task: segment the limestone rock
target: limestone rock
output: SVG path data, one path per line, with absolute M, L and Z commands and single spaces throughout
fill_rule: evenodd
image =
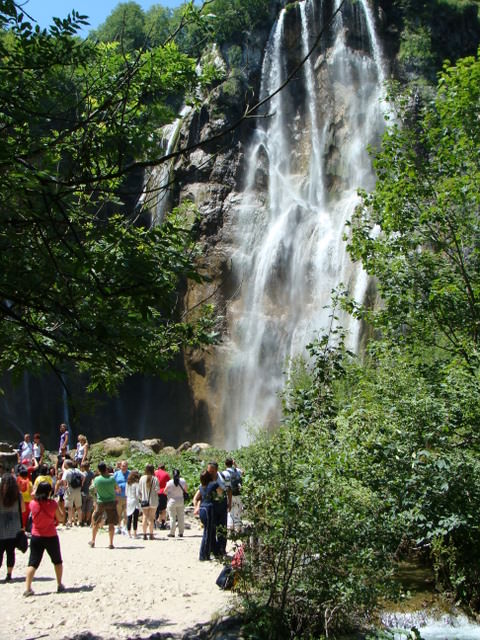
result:
M 15 449 L 9 444 L 4 442 L 0 442 L 0 462 L 3 466 L 5 471 L 9 471 L 13 466 L 17 464 L 17 453 Z
M 162 449 L 162 453 L 169 455 L 175 455 L 177 451 L 174 447 L 170 446 L 167 446 Z
M 196 443 L 191 446 L 191 451 L 197 454 L 207 449 L 211 448 L 211 445 L 207 443 L 199 442 L 201 443 Z
M 98 443 L 102 448 L 105 454 L 109 456 L 121 456 L 125 451 L 129 449 L 130 445 L 130 439 L 123 437 L 110 437 Z
M 134 440 L 130 441 L 130 447 L 132 451 L 135 451 L 144 454 L 148 455 L 152 453 L 152 449 L 147 445 L 143 442 L 137 440 Z
M 158 453 L 163 449 L 165 445 L 162 439 L 158 438 L 149 438 L 151 439 L 146 439 L 142 440 L 142 443 L 151 449 L 154 453 Z
M 176 449 L 176 453 L 180 453 L 184 451 L 186 451 L 190 449 L 192 445 L 191 444 L 189 441 L 187 441 L 183 443 Z

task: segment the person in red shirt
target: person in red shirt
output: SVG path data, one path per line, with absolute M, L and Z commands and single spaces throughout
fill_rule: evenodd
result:
M 166 484 L 170 480 L 170 476 L 165 469 L 165 464 L 160 464 L 158 468 L 155 472 L 155 476 L 157 477 L 159 483 L 158 500 L 158 505 L 155 516 L 155 522 L 160 524 L 160 529 L 166 530 L 166 517 L 167 497 L 165 491 Z
M 63 566 L 59 540 L 56 529 L 56 522 L 61 516 L 57 502 L 50 498 L 51 492 L 51 485 L 47 482 L 40 482 L 36 489 L 35 496 L 30 505 L 30 511 L 32 515 L 32 534 L 30 542 L 30 555 L 26 575 L 26 588 L 23 596 L 30 596 L 35 595 L 31 587 L 34 575 L 42 559 L 44 551 L 46 550 L 54 566 L 57 582 L 57 592 L 64 592 L 65 588 L 62 583 Z

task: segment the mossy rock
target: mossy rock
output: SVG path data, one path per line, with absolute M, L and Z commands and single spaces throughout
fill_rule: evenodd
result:
M 91 457 L 95 459 L 106 457 L 120 457 L 126 455 L 130 450 L 131 443 L 129 439 L 124 437 L 111 437 L 99 442 L 91 445 Z

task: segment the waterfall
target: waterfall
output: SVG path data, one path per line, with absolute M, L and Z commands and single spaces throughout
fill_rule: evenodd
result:
M 170 185 L 173 166 L 173 159 L 155 166 L 146 176 L 144 189 L 137 203 L 137 209 L 145 208 L 150 211 L 152 226 L 161 225 L 170 205 Z M 162 129 L 161 151 L 164 155 L 168 155 L 176 148 L 181 129 L 184 119 L 192 109 L 186 106 L 181 111 L 179 117 L 169 124 L 165 125 Z
M 374 177 L 366 146 L 378 142 L 384 127 L 383 83 L 386 76 L 381 48 L 375 33 L 373 16 L 366 0 L 362 0 L 352 8 L 365 30 L 361 39 L 367 43 L 368 51 L 352 49 L 347 43 L 346 12 L 339 13 L 332 23 L 330 43 L 308 59 L 294 81 L 269 101 L 257 125 L 247 156 L 246 185 L 236 219 L 236 245 L 231 257 L 233 273 L 239 283 L 239 295 L 229 303 L 227 315 L 229 333 L 225 344 L 223 365 L 227 373 L 221 390 L 223 401 L 221 417 L 225 429 L 227 446 L 234 447 L 245 443 L 248 438 L 245 428 L 249 423 L 267 425 L 278 421 L 280 413 L 279 393 L 283 386 L 289 358 L 305 352 L 305 345 L 317 334 L 326 330 L 329 324 L 331 291 L 342 283 L 358 301 L 364 298 L 369 280 L 361 269 L 350 262 L 343 239 L 346 223 L 358 203 L 357 188 L 373 188 Z M 291 27 L 292 11 L 301 33 L 299 57 L 304 58 L 315 38 L 324 13 L 322 0 L 302 0 L 296 9 L 282 10 L 272 30 L 263 60 L 260 98 L 271 94 L 287 78 L 286 29 Z M 359 326 L 346 315 L 339 319 L 349 332 L 349 347 L 356 349 L 359 341 Z

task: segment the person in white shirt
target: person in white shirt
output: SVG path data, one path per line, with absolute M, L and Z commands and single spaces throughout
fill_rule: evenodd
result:
M 153 530 L 155 514 L 158 503 L 158 498 L 159 484 L 157 479 L 154 474 L 154 466 L 148 463 L 145 468 L 145 472 L 140 479 L 138 489 L 143 516 L 143 538 L 147 541 L 147 527 L 149 530 L 149 539 L 154 540 Z
M 18 464 L 23 463 L 29 466 L 33 464 L 34 455 L 33 450 L 33 446 L 31 440 L 30 434 L 24 434 L 24 439 L 19 445 L 17 454 L 18 460 Z
M 168 501 L 167 504 L 167 509 L 170 521 L 170 531 L 167 537 L 175 537 L 176 525 L 178 520 L 178 536 L 183 538 L 184 530 L 184 504 L 185 494 L 187 491 L 187 485 L 185 480 L 180 477 L 180 471 L 177 469 L 173 469 L 173 478 L 167 482 L 165 489 Z

